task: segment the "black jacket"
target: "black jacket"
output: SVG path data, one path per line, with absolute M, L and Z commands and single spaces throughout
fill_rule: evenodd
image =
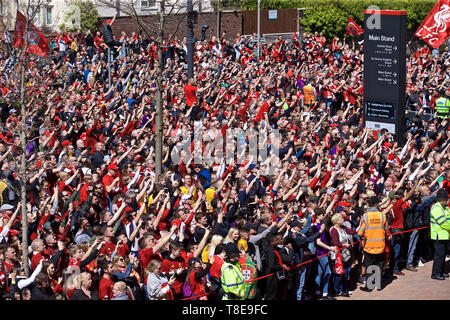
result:
M 279 259 L 275 251 L 277 251 L 282 261 L 285 265 L 289 266 L 292 261 L 292 260 L 294 253 L 292 249 L 288 249 L 288 251 L 281 249 L 278 247 L 271 247 L 266 250 L 266 258 L 265 262 L 266 266 L 265 271 L 266 269 L 266 274 L 275 273 L 284 270 L 279 261 Z
M 37 287 L 35 283 L 34 282 L 31 286 L 31 300 L 51 300 L 53 296 L 53 292 L 50 286 L 47 287 L 43 290 Z
M 314 241 L 321 236 L 321 232 L 317 232 L 306 236 L 296 233 L 289 232 L 289 242 L 292 243 L 293 251 L 294 252 L 293 259 L 295 265 L 299 264 L 310 259 L 312 255 L 308 248 L 308 244 Z
M 97 291 L 90 290 L 91 294 L 91 298 L 89 299 L 89 297 L 81 290 L 83 289 L 76 289 L 72 294 L 70 300 L 99 300 L 98 293 Z

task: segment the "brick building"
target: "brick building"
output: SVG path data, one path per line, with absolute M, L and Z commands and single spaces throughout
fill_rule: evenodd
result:
M 232 39 L 238 33 L 242 34 L 242 11 L 223 11 L 220 16 L 221 33 L 226 31 L 226 38 Z M 166 24 L 165 33 L 166 37 L 174 34 L 177 38 L 181 39 L 186 36 L 187 32 L 186 21 L 186 14 L 179 14 L 166 17 Z M 194 35 L 197 39 L 201 39 L 201 30 L 203 25 L 208 25 L 209 27 L 206 32 L 206 37 L 208 38 L 212 35 L 216 35 L 217 21 L 217 17 L 216 13 L 198 13 L 198 22 L 195 26 L 194 31 Z M 117 17 L 112 27 L 113 31 L 118 38 L 122 30 L 128 34 L 134 32 L 139 33 L 140 28 L 135 19 L 128 17 Z M 158 16 L 153 15 L 151 16 L 144 16 L 140 18 L 157 28 Z M 101 18 L 103 24 L 108 18 Z

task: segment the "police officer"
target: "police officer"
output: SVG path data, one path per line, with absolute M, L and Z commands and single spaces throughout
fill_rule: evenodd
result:
M 448 206 L 448 192 L 444 189 L 438 189 L 436 196 L 436 202 L 432 207 L 430 213 L 430 226 L 431 238 L 434 244 L 435 250 L 433 261 L 432 273 L 431 278 L 437 280 L 445 280 L 445 278 L 450 276 L 444 272 L 446 248 L 450 237 L 450 209 Z
M 239 264 L 240 252 L 237 246 L 234 242 L 230 242 L 226 244 L 225 251 L 227 257 L 225 262 L 221 268 L 221 283 L 224 293 L 223 300 L 244 300 L 246 289 L 246 284 Z
M 438 117 L 441 118 L 445 119 L 449 118 L 450 108 L 450 99 L 448 98 L 450 94 L 450 90 L 447 89 L 445 92 L 443 91 L 440 92 L 441 97 L 436 100 L 436 112 Z

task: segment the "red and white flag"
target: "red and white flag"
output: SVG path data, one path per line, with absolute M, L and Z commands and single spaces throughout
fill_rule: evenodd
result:
M 416 31 L 415 36 L 421 38 L 431 46 L 434 48 L 440 47 L 445 40 L 449 38 L 450 34 L 450 0 L 439 0 L 422 23 L 418 30 Z
M 364 33 L 364 29 L 362 29 L 349 15 L 348 24 L 345 32 L 351 36 L 358 36 L 363 34 Z
M 336 37 L 333 37 L 332 44 L 331 42 L 330 48 L 332 51 L 336 50 L 337 45 L 336 41 Z
M 30 23 L 30 27 L 27 33 L 28 48 L 28 52 L 41 56 L 47 56 L 49 51 L 49 46 L 47 40 L 40 30 Z M 17 10 L 16 22 L 14 36 L 14 47 L 21 48 L 25 45 L 24 37 L 26 29 L 27 24 L 27 20 L 25 16 L 21 12 Z
M 343 265 L 343 263 L 340 250 L 338 249 L 336 253 L 335 260 L 335 273 L 338 274 L 343 274 L 345 273 Z

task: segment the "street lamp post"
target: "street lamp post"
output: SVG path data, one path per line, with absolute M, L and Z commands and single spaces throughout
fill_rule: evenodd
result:
M 258 0 L 257 3 L 257 55 L 256 55 L 258 60 L 259 60 L 260 54 L 260 0 Z
M 109 46 L 108 46 L 107 50 L 108 58 L 108 89 L 112 88 L 111 87 L 111 50 Z
M 220 13 L 219 9 L 220 5 L 220 0 L 217 0 L 217 38 L 220 38 Z
M 193 67 L 193 24 L 192 17 L 193 7 L 192 0 L 187 0 L 187 53 L 188 67 L 187 72 L 188 78 L 192 78 L 194 74 Z

